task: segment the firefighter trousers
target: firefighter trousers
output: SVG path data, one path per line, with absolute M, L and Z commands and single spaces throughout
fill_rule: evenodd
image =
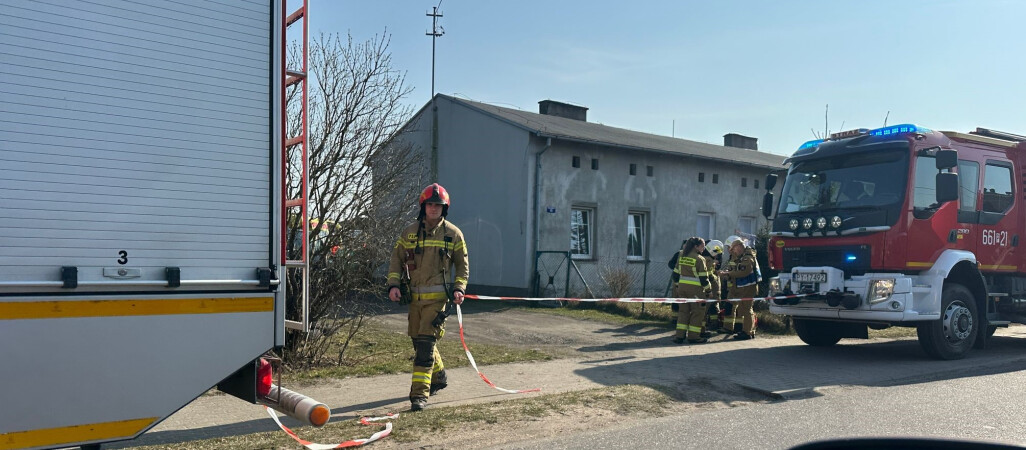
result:
M 446 305 L 447 297 L 443 291 L 436 293 L 414 293 L 410 306 L 408 320 L 408 334 L 412 340 L 415 353 L 410 392 L 410 399 L 425 398 L 429 397 L 432 384 L 437 386 L 446 384 L 446 377 L 442 360 L 437 348 L 437 342 L 444 334 L 444 323 L 438 326 L 432 325 L 439 312 L 443 311 Z

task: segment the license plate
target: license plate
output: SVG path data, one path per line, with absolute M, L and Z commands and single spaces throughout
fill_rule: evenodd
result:
M 827 279 L 827 273 L 802 273 L 792 273 L 792 280 L 799 283 L 826 283 Z

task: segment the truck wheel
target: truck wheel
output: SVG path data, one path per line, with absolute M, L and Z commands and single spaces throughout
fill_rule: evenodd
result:
M 825 347 L 835 345 L 841 338 L 841 328 L 828 322 L 815 320 L 794 318 L 794 325 L 796 332 L 802 341 L 811 346 L 820 347 Z
M 946 283 L 942 292 L 941 315 L 940 320 L 922 323 L 917 328 L 918 339 L 922 347 L 927 354 L 935 358 L 949 360 L 964 358 L 973 347 L 977 336 L 977 329 L 980 325 L 975 299 L 969 290 L 960 284 Z

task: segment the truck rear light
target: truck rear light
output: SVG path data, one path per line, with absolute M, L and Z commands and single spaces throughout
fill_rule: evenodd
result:
M 270 393 L 273 382 L 273 373 L 272 366 L 265 358 L 259 358 L 259 365 L 257 370 L 256 387 L 258 395 L 262 397 L 266 396 Z

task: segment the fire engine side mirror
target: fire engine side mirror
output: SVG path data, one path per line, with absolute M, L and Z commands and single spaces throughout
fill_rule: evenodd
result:
M 772 174 L 772 173 L 767 175 L 765 182 L 765 189 L 769 191 L 773 190 L 776 184 L 778 176 L 777 174 Z
M 957 151 L 952 149 L 938 149 L 935 156 L 937 170 L 951 169 L 957 166 Z
M 766 192 L 763 199 L 762 212 L 763 216 L 768 219 L 772 213 L 774 196 L 772 192 Z
M 959 196 L 959 187 L 958 174 L 949 172 L 944 172 L 936 174 L 936 202 L 939 204 L 943 204 L 947 202 L 957 200 Z

